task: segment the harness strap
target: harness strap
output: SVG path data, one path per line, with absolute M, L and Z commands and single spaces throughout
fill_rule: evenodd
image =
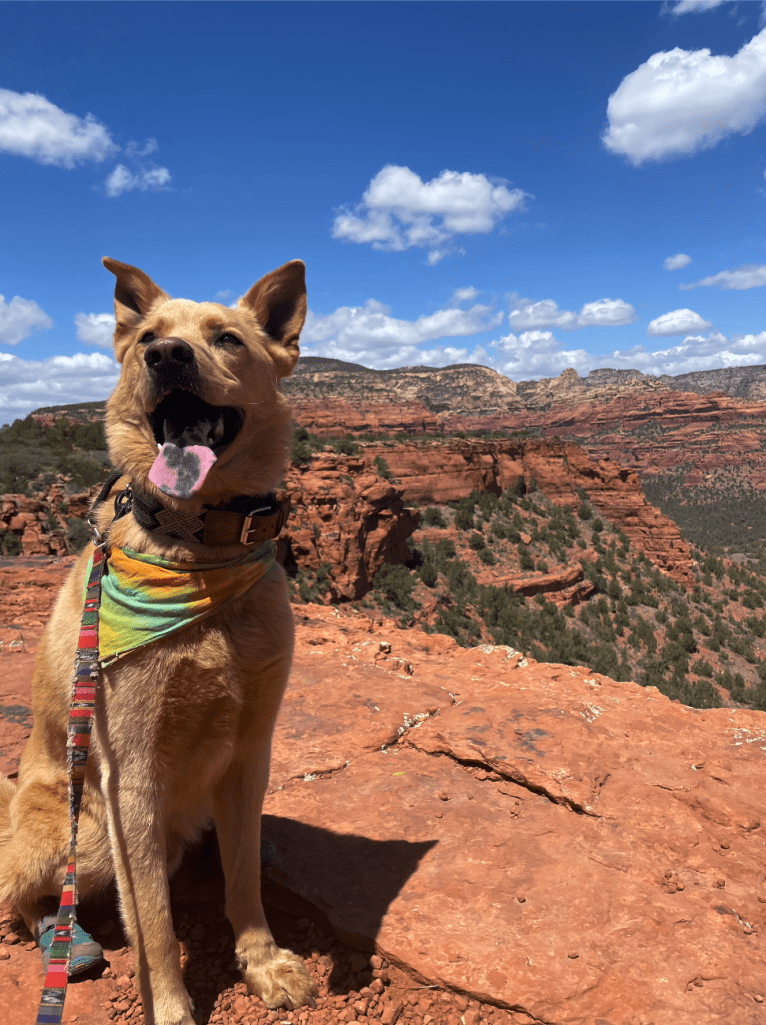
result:
M 86 765 L 93 720 L 98 672 L 98 621 L 102 576 L 106 558 L 103 544 L 95 547 L 87 589 L 75 660 L 67 734 L 67 746 L 69 777 L 70 844 L 66 871 L 50 954 L 48 969 L 44 982 L 35 1025 L 59 1025 L 63 1013 L 72 943 L 72 927 L 76 917 L 77 896 L 76 881 L 76 840 L 85 779 Z

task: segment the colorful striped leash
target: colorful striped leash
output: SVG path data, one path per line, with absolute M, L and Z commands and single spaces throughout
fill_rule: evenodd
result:
M 106 559 L 105 540 L 96 545 L 88 581 L 75 661 L 67 736 L 69 782 L 70 846 L 64 883 L 50 953 L 50 958 L 35 1025 L 59 1025 L 62 1019 L 71 953 L 73 924 L 76 916 L 77 897 L 76 880 L 76 839 L 95 704 L 96 683 L 98 676 L 98 625 L 102 575 Z

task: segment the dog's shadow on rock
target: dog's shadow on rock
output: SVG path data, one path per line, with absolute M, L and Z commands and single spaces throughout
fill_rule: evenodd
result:
M 287 818 L 265 815 L 262 824 L 262 893 L 267 919 L 278 944 L 308 958 L 312 951 L 332 956 L 333 968 L 327 982 L 331 994 L 357 990 L 372 981 L 368 955 L 374 952 L 376 938 L 386 911 L 425 855 L 438 841 L 409 842 L 404 840 L 377 841 L 363 836 L 336 833 Z M 176 932 L 189 955 L 183 975 L 200 1021 L 207 1022 L 220 993 L 241 981 L 234 959 L 233 932 L 224 914 L 224 881 L 214 830 L 186 853 L 182 865 L 171 881 L 171 901 Z M 338 943 L 365 954 L 339 948 Z

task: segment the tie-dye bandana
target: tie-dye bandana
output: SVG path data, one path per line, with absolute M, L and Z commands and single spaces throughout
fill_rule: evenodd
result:
M 221 563 L 179 563 L 125 549 L 110 549 L 102 583 L 98 651 L 100 664 L 106 665 L 120 657 L 215 613 L 247 592 L 274 564 L 276 547 L 269 539 L 238 560 Z M 84 577 L 88 580 L 92 559 Z

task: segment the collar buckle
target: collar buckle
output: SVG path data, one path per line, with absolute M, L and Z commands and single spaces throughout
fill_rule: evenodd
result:
M 270 539 L 276 538 L 281 531 L 289 515 L 291 504 L 290 498 L 288 497 L 283 501 L 279 503 L 275 501 L 261 507 L 255 508 L 245 515 L 239 538 L 240 543 L 246 545 L 254 545 Z

